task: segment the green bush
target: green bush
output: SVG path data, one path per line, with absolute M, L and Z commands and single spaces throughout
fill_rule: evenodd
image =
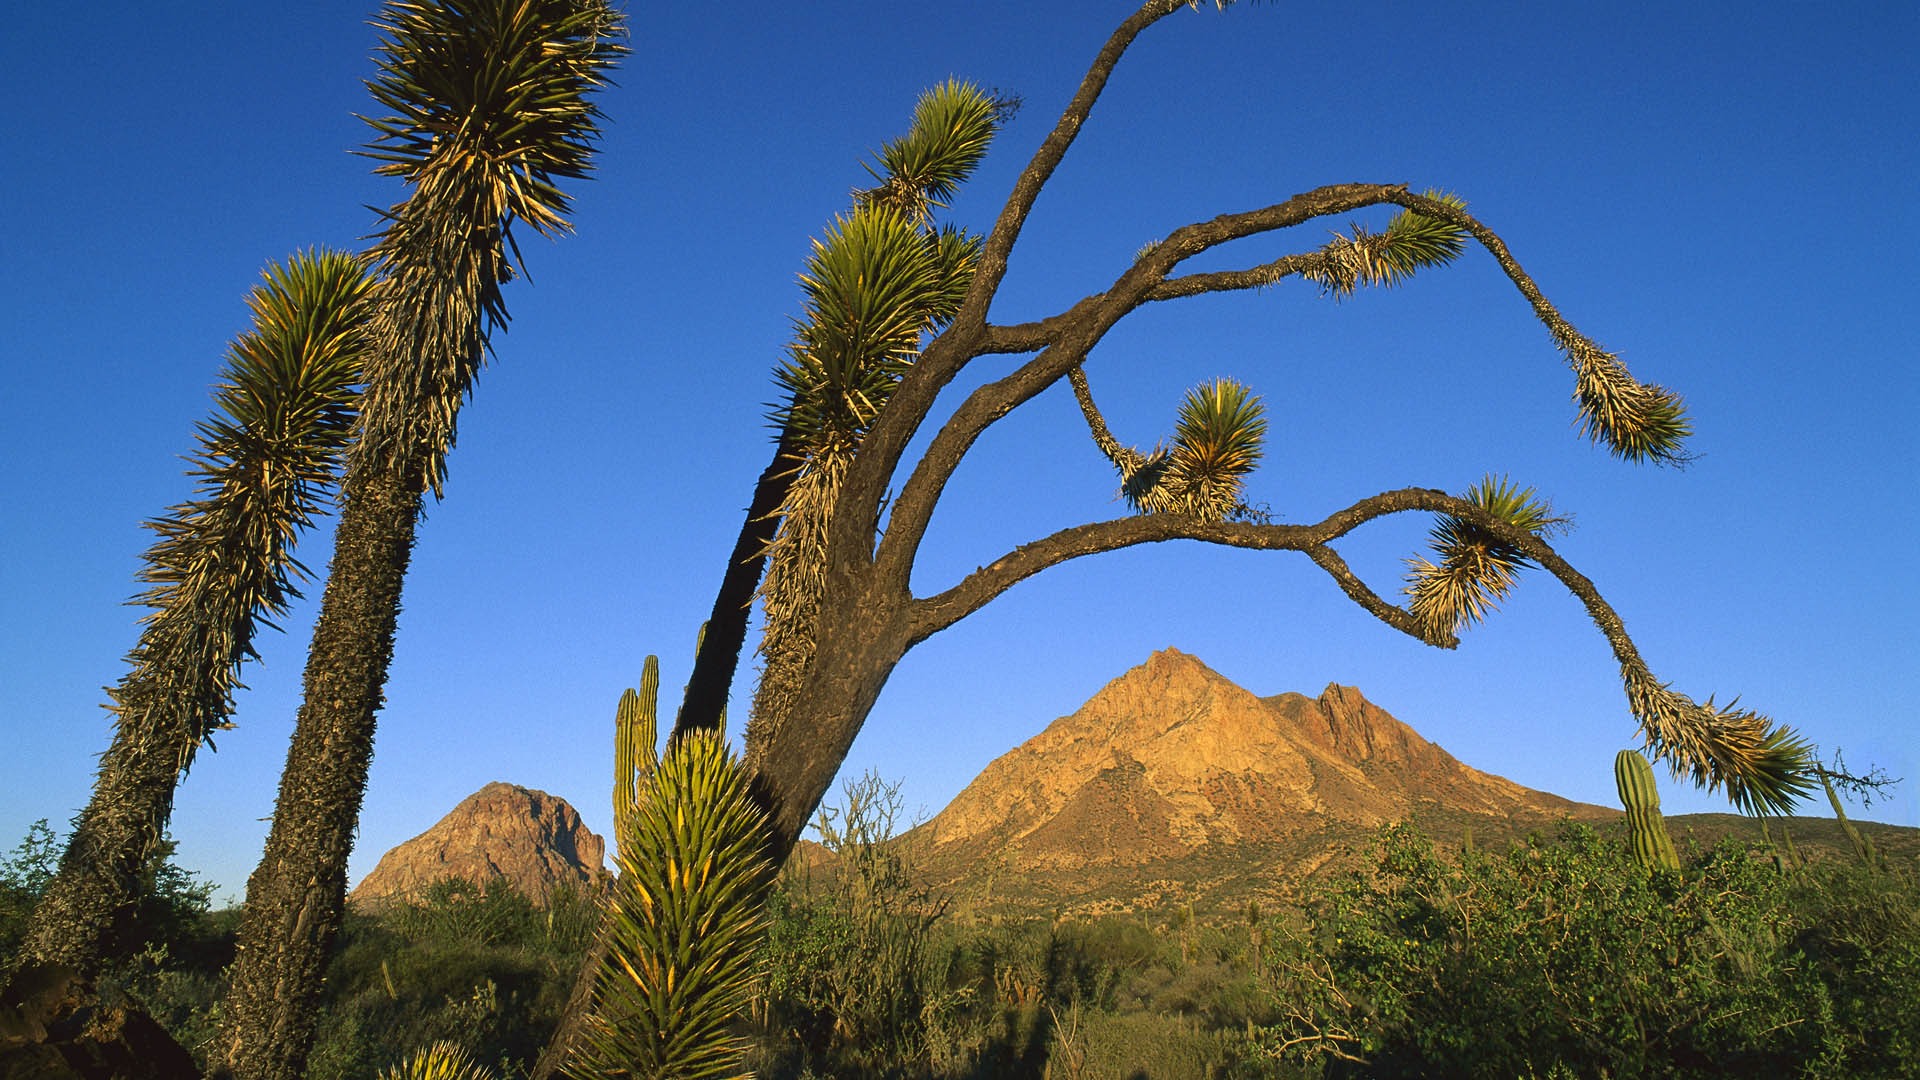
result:
M 500 879 L 480 885 L 458 878 L 435 883 L 416 899 L 368 912 L 349 910 L 328 971 L 328 992 L 308 1073 L 312 1080 L 359 1080 L 391 1068 L 422 1049 L 441 1042 L 458 1045 L 505 1080 L 527 1075 L 551 1036 L 593 931 L 598 898 L 564 891 L 544 910 Z
M 1253 1041 L 1275 1059 L 1324 1063 L 1333 1075 L 1668 1076 L 1874 1076 L 1911 1074 L 1920 1017 L 1908 1004 L 1920 979 L 1920 928 L 1913 880 L 1834 864 L 1790 875 L 1728 841 L 1678 870 L 1643 874 L 1625 845 L 1581 825 L 1566 825 L 1554 843 L 1536 837 L 1501 854 L 1444 855 L 1413 827 L 1395 826 L 1381 836 L 1377 871 L 1355 879 L 1328 898 L 1308 931 L 1283 935 L 1269 950 L 1270 985 L 1284 1020 L 1262 1027 Z

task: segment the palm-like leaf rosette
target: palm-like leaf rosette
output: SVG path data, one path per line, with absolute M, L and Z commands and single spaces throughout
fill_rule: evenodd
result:
M 416 1052 L 401 1063 L 381 1072 L 379 1080 L 494 1080 L 494 1073 L 474 1060 L 466 1050 L 456 1043 L 441 1040 Z
M 1471 522 L 1444 514 L 1429 535 L 1437 561 L 1416 557 L 1409 560 L 1409 607 L 1431 640 L 1450 638 L 1460 629 L 1484 620 L 1512 590 L 1520 569 L 1530 564 L 1522 551 Z M 1465 494 L 1467 501 L 1494 516 L 1537 536 L 1547 537 L 1566 527 L 1567 519 L 1555 515 L 1550 505 L 1536 498 L 1533 488 L 1523 488 L 1507 479 L 1487 477 Z
M 1121 478 L 1121 495 L 1139 512 L 1189 515 L 1207 521 L 1260 520 L 1264 515 L 1245 500 L 1245 481 L 1262 459 L 1267 428 L 1264 403 L 1247 386 L 1229 378 L 1218 378 L 1189 390 L 1178 409 L 1173 444 L 1144 453 L 1120 443 L 1112 434 L 1094 402 L 1084 369 L 1075 367 L 1068 376 L 1097 446 L 1116 468 Z
M 1351 235 L 1336 234 L 1321 250 L 1323 264 L 1307 269 L 1302 275 L 1319 284 L 1327 293 L 1337 298 L 1351 295 L 1360 286 L 1394 287 L 1404 283 L 1419 269 L 1447 265 L 1464 251 L 1469 231 L 1451 222 L 1403 209 L 1378 233 L 1358 224 L 1351 226 Z M 1423 195 L 1453 209 L 1464 210 L 1467 202 L 1455 194 L 1427 191 Z

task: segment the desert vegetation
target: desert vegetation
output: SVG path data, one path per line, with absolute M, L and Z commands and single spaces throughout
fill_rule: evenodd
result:
M 790 867 L 774 890 L 747 1017 L 734 1027 L 749 1067 L 772 1080 L 1030 1077 L 1096 1080 L 1465 1075 L 1597 1077 L 1767 1075 L 1806 1077 L 1904 1076 L 1920 1047 L 1920 1019 L 1907 1004 L 1920 978 L 1920 885 L 1911 862 L 1881 865 L 1830 854 L 1802 865 L 1757 837 L 1684 847 L 1678 869 L 1643 872 L 1624 823 L 1601 830 L 1575 824 L 1493 850 L 1438 845 L 1414 826 L 1390 826 L 1375 837 L 1367 864 L 1285 907 L 1195 911 L 1178 903 L 1100 917 L 1065 920 L 1040 911 L 971 918 L 913 873 L 913 848 L 890 835 L 900 807 L 891 787 L 871 778 L 845 788 L 827 820 L 825 854 Z M 349 913 L 329 969 L 308 1076 L 323 1080 L 384 1076 L 432 1046 L 451 1047 L 499 1080 L 528 1076 L 555 1029 L 600 914 L 596 898 L 571 893 L 543 910 L 508 887 L 447 879 L 410 901 Z M 113 992 L 134 995 L 203 1061 L 216 1032 L 221 971 L 231 955 L 239 912 L 207 909 L 207 887 L 164 862 L 155 875 L 149 946 L 108 977 Z M 11 949 L 50 864 L 49 833 L 38 829 L 0 868 L 0 943 Z
M 1393 183 L 1338 183 L 1173 229 L 1062 310 L 1016 325 L 989 319 L 1027 217 L 1134 40 L 1189 3 L 1149 0 L 1115 28 L 984 235 L 941 218 L 1018 103 L 957 80 L 930 89 L 806 262 L 796 337 L 777 368 L 779 440 L 726 571 L 684 703 L 662 748 L 653 704 L 621 710 L 615 755 L 619 872 L 605 897 L 568 896 L 543 909 L 495 884 L 452 881 L 384 910 L 347 911 L 345 881 L 416 529 L 443 485 L 460 409 L 507 318 L 504 287 L 522 274 L 515 224 L 551 237 L 571 230 L 569 185 L 593 167 L 601 92 L 626 50 L 622 15 L 601 0 L 393 2 L 379 15 L 370 157 L 407 188 L 361 256 L 315 255 L 268 273 L 196 466 L 205 495 L 159 523 L 141 601 L 154 609 L 114 698 L 116 740 L 57 870 L 50 834 L 30 835 L 4 878 L 6 964 L 71 970 L 98 1002 L 135 1001 L 212 1073 L 254 1080 L 435 1074 L 723 1077 L 746 1065 L 772 1077 L 1513 1075 L 1868 1074 L 1914 1060 L 1914 1018 L 1898 1006 L 1920 975 L 1913 872 L 1866 849 L 1855 864 L 1756 856 L 1741 844 L 1687 852 L 1575 827 L 1501 851 L 1443 850 L 1407 827 L 1384 832 L 1370 870 L 1286 910 L 1202 913 L 1189 904 L 1084 922 L 1040 916 L 962 921 L 915 873 L 890 788 L 868 780 L 816 815 L 883 687 L 905 653 L 1028 578 L 1075 559 L 1173 539 L 1303 555 L 1362 610 L 1419 643 L 1451 649 L 1534 569 L 1567 588 L 1607 642 L 1645 755 L 1752 814 L 1782 814 L 1823 780 L 1808 740 L 1757 711 L 1687 696 L 1658 679 L 1600 589 L 1551 546 L 1564 521 L 1531 486 L 1491 476 L 1458 492 L 1406 486 L 1282 523 L 1247 493 L 1267 429 L 1261 398 L 1232 378 L 1202 383 L 1178 405 L 1165 449 L 1134 451 L 1108 428 L 1087 372 L 1108 333 L 1141 308 L 1301 279 L 1332 299 L 1436 271 L 1476 248 L 1491 258 L 1570 370 L 1578 430 L 1625 463 L 1684 463 L 1691 424 L 1677 392 L 1640 379 L 1565 318 L 1463 195 Z M 264 853 L 239 909 L 209 912 L 206 891 L 167 866 L 164 833 L 177 780 L 229 718 L 237 672 L 303 575 L 291 545 L 325 498 L 340 509 L 298 716 Z M 947 484 L 992 424 L 1064 381 L 1124 490 L 1127 512 L 1019 544 L 935 593 L 913 594 L 915 560 Z M 1368 523 L 1410 513 L 1431 521 L 1430 546 L 1390 601 L 1349 567 L 1334 545 Z M 753 597 L 764 615 L 763 668 L 738 759 L 718 732 Z M 1320 244 L 1240 260 L 1236 242 L 1368 212 Z M 277 373 L 295 375 L 296 405 L 261 410 L 242 388 Z M 827 857 L 775 877 L 811 822 Z M 941 394 L 987 357 L 1006 365 L 956 402 Z M 269 434 L 301 446 L 292 460 L 247 458 Z M 289 411 L 309 421 L 288 434 L 261 426 Z M 288 485 L 263 492 L 249 485 L 292 467 Z

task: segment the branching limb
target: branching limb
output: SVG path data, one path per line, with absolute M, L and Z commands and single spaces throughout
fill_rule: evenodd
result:
M 911 639 L 916 642 L 971 614 L 1018 582 L 1070 559 L 1156 542 L 1185 539 L 1249 549 L 1306 551 L 1321 548 L 1370 520 L 1396 513 L 1419 510 L 1444 512 L 1464 502 L 1438 490 L 1410 488 L 1374 495 L 1311 525 L 1210 522 L 1182 515 L 1150 514 L 1073 527 L 1015 549 L 940 594 L 913 602 Z M 1399 615 L 1386 621 L 1422 640 L 1428 640 L 1411 621 L 1412 616 L 1378 598 L 1329 551 L 1314 561 L 1329 571 L 1351 596 L 1356 588 L 1373 600 L 1361 604 L 1378 615 L 1383 608 L 1399 611 Z
M 1403 188 L 1388 196 L 1388 200 L 1421 215 L 1446 222 L 1466 231 L 1494 258 L 1565 353 L 1578 379 L 1576 391 L 1584 433 L 1625 460 L 1684 465 L 1690 458 L 1683 446 L 1692 429 L 1679 394 L 1667 388 L 1635 380 L 1621 361 L 1575 329 L 1549 301 L 1511 253 L 1502 239 L 1456 202 L 1413 193 Z
M 1008 258 L 1036 199 L 1078 135 L 1122 56 L 1142 31 L 1184 5 L 1183 0 L 1149 0 L 1118 26 L 1098 53 L 1069 104 L 1021 174 L 986 240 L 976 273 L 956 323 L 962 325 L 984 326 L 986 314 L 1006 271 Z
M 1067 314 L 1046 322 L 1050 339 L 1035 357 L 1010 374 L 974 390 L 941 428 L 896 499 L 878 558 L 888 576 L 904 581 L 939 495 L 963 456 L 987 426 L 1044 390 L 1072 370 L 1120 319 L 1150 300 L 1179 262 L 1231 241 L 1386 202 L 1404 189 L 1388 185 L 1344 184 L 1318 188 L 1258 210 L 1225 215 L 1179 228 L 1139 257 L 1107 290 L 1078 302 Z M 901 383 L 868 437 L 848 484 L 848 497 L 876 507 L 905 443 L 931 407 L 932 397 L 978 349 L 956 333 L 962 328 L 957 324 L 933 343 Z M 857 513 L 848 516 L 845 552 L 864 551 L 855 518 L 872 519 Z M 941 364 L 953 366 L 942 377 Z

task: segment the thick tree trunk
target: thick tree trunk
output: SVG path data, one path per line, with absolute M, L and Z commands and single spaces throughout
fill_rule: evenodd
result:
M 345 482 L 334 557 L 305 673 L 305 694 L 282 778 L 265 854 L 251 878 L 216 1052 L 241 1080 L 299 1080 L 313 1042 L 322 978 L 343 913 L 347 866 L 372 755 L 375 718 L 391 657 L 404 577 L 410 557 L 420 500 L 419 490 L 397 478 L 422 475 L 417 461 L 357 469 Z
M 65 965 L 92 981 L 108 962 L 140 944 L 127 937 L 130 917 L 139 900 L 142 870 L 159 841 L 172 808 L 183 742 L 189 740 L 180 708 L 148 687 L 122 685 L 117 694 L 123 712 L 110 747 L 102 758 L 92 796 L 74 826 L 58 870 L 33 912 L 16 962 Z
M 911 643 L 905 629 L 905 597 L 886 597 L 868 583 L 849 580 L 829 585 L 817 625 L 822 631 L 794 696 L 774 715 L 758 716 L 743 757 L 751 791 L 771 822 L 770 854 L 776 866 L 784 862 L 830 787 L 888 678 Z

